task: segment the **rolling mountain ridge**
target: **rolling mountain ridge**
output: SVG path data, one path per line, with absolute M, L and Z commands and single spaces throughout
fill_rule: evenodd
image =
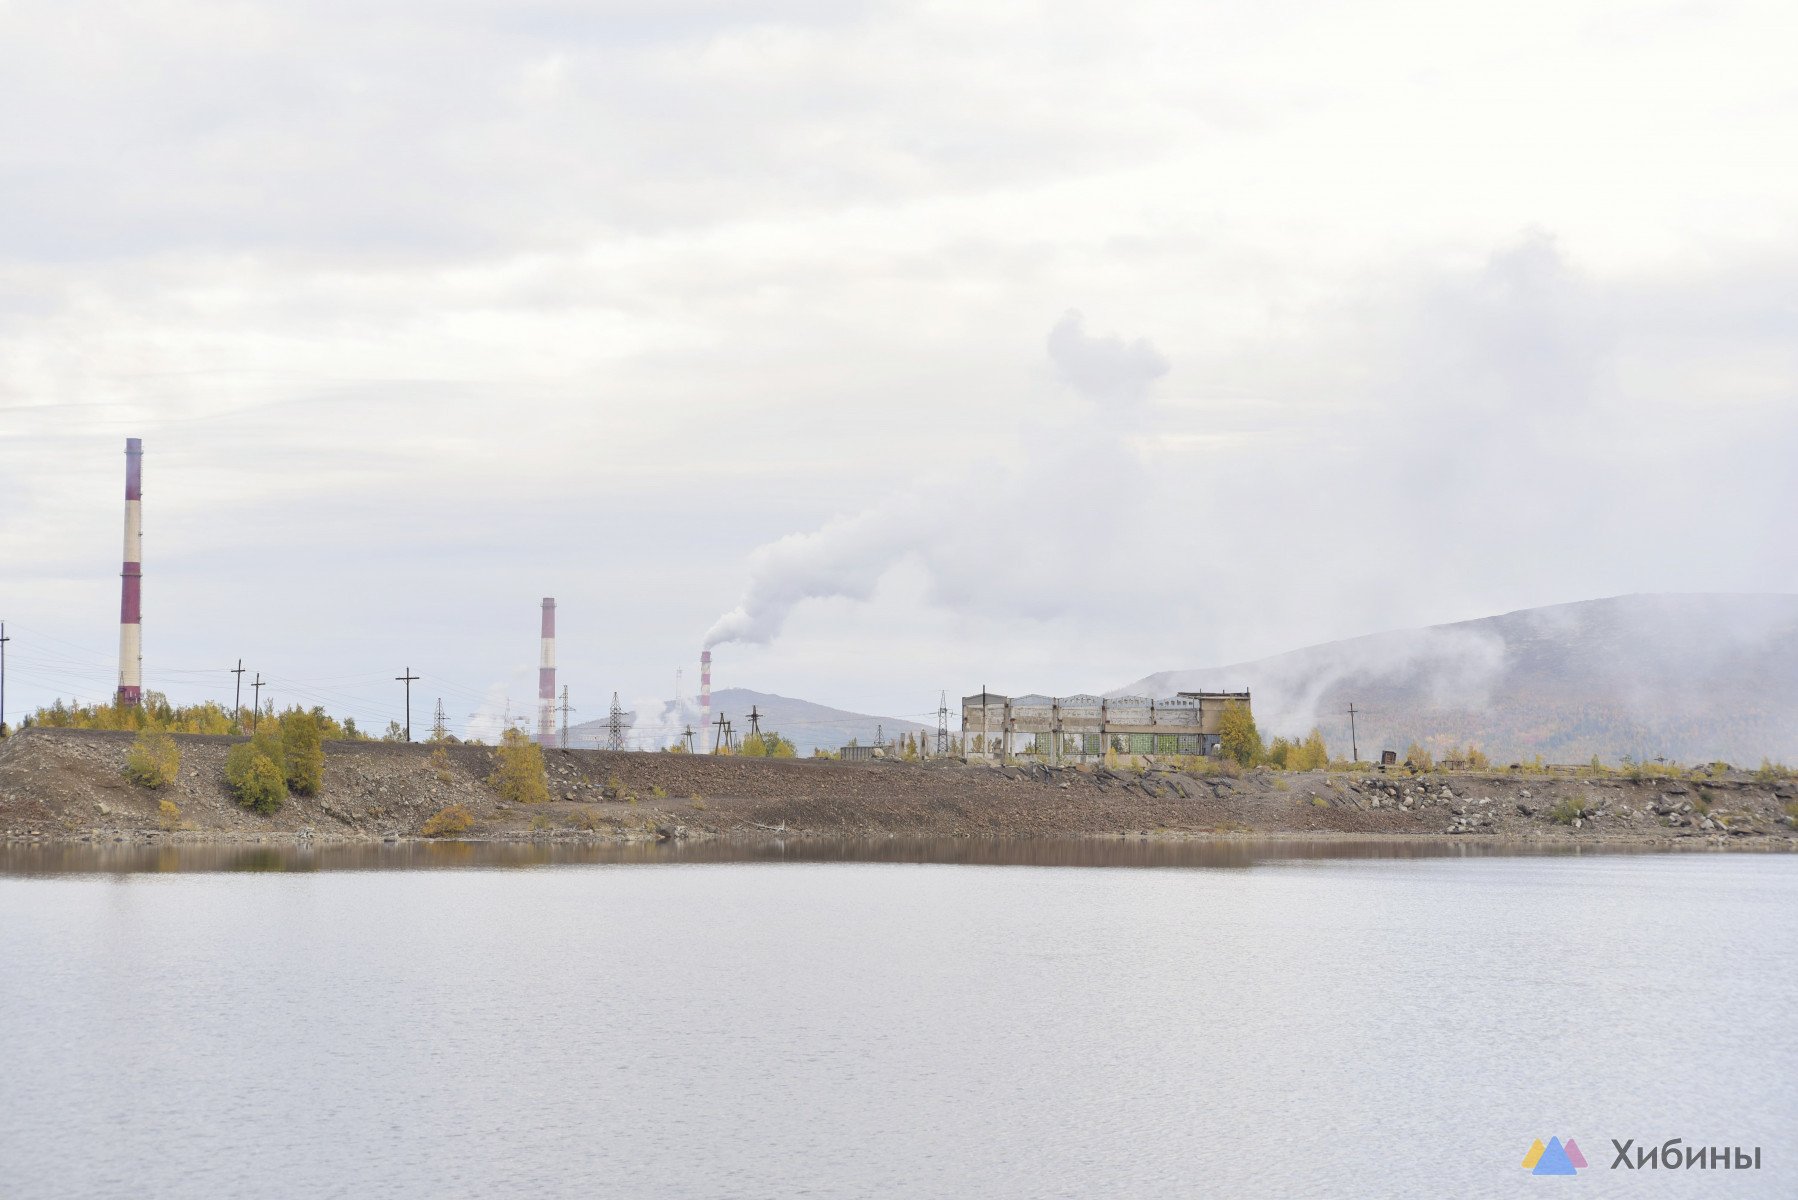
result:
M 1719 759 L 1753 767 L 1764 757 L 1798 762 L 1798 595 L 1655 594 L 1623 596 L 1519 611 L 1456 623 L 1369 635 L 1223 667 L 1162 671 L 1111 692 L 1169 697 L 1177 691 L 1249 687 L 1263 736 L 1299 734 L 1319 726 L 1335 754 L 1350 751 L 1349 704 L 1356 706 L 1355 728 L 1362 758 L 1419 741 L 1438 750 L 1472 741 L 1498 762 L 1541 756 L 1554 763 L 1660 757 L 1687 762 Z

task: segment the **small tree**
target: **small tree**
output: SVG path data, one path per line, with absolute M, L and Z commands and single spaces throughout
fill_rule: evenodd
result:
M 1276 736 L 1267 746 L 1262 757 L 1264 763 L 1279 769 L 1297 769 L 1290 761 L 1296 747 L 1284 736 Z
M 488 780 L 502 798 L 513 803 L 530 804 L 547 802 L 549 798 L 545 766 L 540 746 L 518 729 L 506 729 L 496 752 L 498 766 Z
M 1220 747 L 1223 755 L 1243 766 L 1253 766 L 1265 756 L 1262 741 L 1248 704 L 1241 701 L 1229 701 L 1225 705 L 1219 724 Z
M 150 789 L 157 789 L 172 783 L 177 777 L 181 759 L 179 748 L 169 734 L 145 729 L 138 733 L 126 758 L 124 775 L 131 782 Z
M 1320 729 L 1314 728 L 1303 740 L 1294 747 L 1288 759 L 1288 767 L 1292 770 L 1309 770 L 1325 768 L 1329 765 L 1329 754 Z
M 760 733 L 753 733 L 744 738 L 737 752 L 740 756 L 756 758 L 766 757 L 768 753 L 765 739 Z
M 282 716 L 280 730 L 286 784 L 293 792 L 303 795 L 316 795 L 322 783 L 324 762 L 319 721 L 314 713 L 294 708 Z
M 1432 771 L 1434 767 L 1433 755 L 1417 742 L 1412 742 L 1406 750 L 1405 759 L 1406 763 L 1419 771 Z
M 271 815 L 279 810 L 287 797 L 286 773 L 282 758 L 281 744 L 276 730 L 264 727 L 252 740 L 233 746 L 226 759 L 226 780 L 239 803 L 263 815 Z

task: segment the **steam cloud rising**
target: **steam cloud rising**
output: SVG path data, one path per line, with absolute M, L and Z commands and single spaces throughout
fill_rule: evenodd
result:
M 991 545 L 977 534 L 972 541 L 955 516 L 978 510 L 988 515 L 985 523 L 1028 520 L 1030 505 L 1075 477 L 1119 483 L 1133 478 L 1141 464 L 1116 417 L 1144 402 L 1151 385 L 1170 371 L 1169 363 L 1148 340 L 1089 335 L 1081 313 L 1069 310 L 1049 331 L 1046 352 L 1058 373 L 1087 404 L 1068 429 L 1013 473 L 954 480 L 944 485 L 902 493 L 857 514 L 833 519 L 814 531 L 787 535 L 752 552 L 749 583 L 737 606 L 719 618 L 705 635 L 706 648 L 732 642 L 767 644 L 778 636 L 795 607 L 809 598 L 869 599 L 886 573 L 907 556 L 917 556 L 930 571 L 935 599 L 953 606 L 979 595 L 985 603 L 1002 602 L 1029 616 L 1049 615 L 1040 608 L 1051 594 L 1074 599 L 1074 590 L 1062 585 L 1035 587 L 1027 578 L 1006 598 L 990 575 Z M 1064 521 L 1058 532 L 1092 545 L 1103 529 Z

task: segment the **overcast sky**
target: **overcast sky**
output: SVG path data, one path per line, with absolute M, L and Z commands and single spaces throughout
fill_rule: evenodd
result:
M 453 721 L 533 702 L 538 599 L 560 601 L 562 677 L 580 714 L 694 685 L 701 641 L 718 639 L 717 681 L 899 716 L 934 710 L 938 689 L 1065 692 L 1113 687 L 1155 670 L 1235 662 L 1338 637 L 1631 591 L 1798 591 L 1798 82 L 1798 8 L 1768 3 L 952 3 L 452 0 L 299 4 L 0 0 L 0 617 L 9 624 L 8 719 L 57 695 L 101 698 L 115 683 L 123 438 L 145 438 L 145 684 L 183 700 L 230 695 L 230 664 L 261 670 L 277 702 L 321 702 L 378 726 L 399 712 L 401 668 L 421 672 L 414 724 L 440 694 Z

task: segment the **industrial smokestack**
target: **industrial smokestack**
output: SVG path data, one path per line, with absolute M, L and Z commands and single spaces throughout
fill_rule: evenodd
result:
M 553 746 L 555 699 L 555 599 L 546 596 L 542 601 L 539 684 L 539 707 L 537 740 L 544 747 Z
M 711 701 L 711 673 L 712 653 L 710 649 L 703 649 L 700 660 L 701 679 L 700 692 L 700 744 L 703 746 L 710 723 Z
M 116 700 L 120 707 L 137 707 L 142 700 L 141 585 L 142 541 L 141 492 L 142 441 L 137 438 L 127 438 L 126 451 L 125 515 L 122 576 L 119 681 Z

